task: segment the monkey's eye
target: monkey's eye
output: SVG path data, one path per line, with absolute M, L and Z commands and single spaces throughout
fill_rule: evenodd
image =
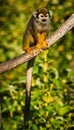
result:
M 45 17 L 48 17 L 48 14 L 46 14 Z
M 39 14 L 39 17 L 42 18 L 45 16 L 43 14 Z

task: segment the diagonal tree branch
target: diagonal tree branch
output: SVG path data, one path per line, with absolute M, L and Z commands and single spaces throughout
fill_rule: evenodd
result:
M 33 49 L 34 55 L 33 56 L 28 54 L 29 53 L 24 53 L 17 57 L 13 59 L 12 59 L 0 64 L 0 73 L 2 73 L 11 69 L 17 67 L 17 66 L 22 64 L 33 58 L 33 57 L 37 55 L 41 52 L 44 50 L 42 50 L 39 52 L 37 52 L 36 48 Z M 74 27 L 74 14 L 72 14 L 58 29 L 47 39 L 48 47 L 49 47 L 55 43 L 55 42 L 61 38 L 70 30 Z

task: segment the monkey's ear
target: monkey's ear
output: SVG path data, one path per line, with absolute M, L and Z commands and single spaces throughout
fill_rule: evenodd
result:
M 52 16 L 53 14 L 53 13 L 50 9 L 49 11 L 49 16 Z
M 35 17 L 37 17 L 37 13 L 39 12 L 35 11 L 33 13 L 34 18 Z

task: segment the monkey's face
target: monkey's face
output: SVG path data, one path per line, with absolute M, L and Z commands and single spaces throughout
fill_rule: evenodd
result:
M 50 22 L 50 15 L 49 11 L 45 8 L 43 8 L 39 10 L 33 12 L 33 16 L 34 16 L 36 22 L 42 24 L 46 24 Z
M 47 13 L 48 14 L 44 14 L 40 13 L 38 16 L 37 20 L 41 23 L 46 24 L 49 20 L 49 14 Z

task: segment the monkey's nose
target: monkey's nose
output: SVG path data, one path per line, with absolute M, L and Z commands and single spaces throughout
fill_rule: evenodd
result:
M 46 19 L 42 19 L 43 22 L 46 22 Z

